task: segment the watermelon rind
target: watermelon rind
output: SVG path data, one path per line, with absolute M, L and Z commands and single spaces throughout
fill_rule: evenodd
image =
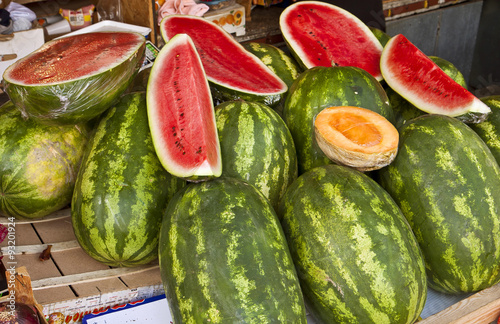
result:
M 0 215 L 22 219 L 39 219 L 63 208 L 70 204 L 78 172 L 90 135 L 90 129 L 84 125 L 72 125 L 58 126 L 41 124 L 29 119 L 25 120 L 21 113 L 10 100 L 0 106 Z
M 441 69 L 437 64 L 421 51 L 402 34 L 398 34 L 390 39 L 384 48 L 380 61 L 380 66 L 385 81 L 392 89 L 419 109 L 427 113 L 440 114 L 455 117 L 470 114 L 467 119 L 476 123 L 486 119 L 491 112 L 490 108 L 466 89 L 456 82 Z
M 383 46 L 367 25 L 354 15 L 342 8 L 329 3 L 317 1 L 299 1 L 290 5 L 281 13 L 279 23 L 282 34 L 287 46 L 294 57 L 305 70 L 317 66 L 353 66 L 361 68 L 367 71 L 379 81 L 383 79 L 379 64 Z
M 451 294 L 471 293 L 490 287 L 500 281 L 500 221 L 498 215 L 500 202 L 500 167 L 484 141 L 467 125 L 453 117 L 435 114 L 428 114 L 413 119 L 400 129 L 400 144 L 397 156 L 391 164 L 378 172 L 379 182 L 393 198 L 401 209 L 413 230 L 421 248 L 426 265 L 429 286 L 435 290 Z
M 277 105 L 287 90 L 286 84 L 257 57 L 249 52 L 226 31 L 217 24 L 202 17 L 178 14 L 165 16 L 160 23 L 160 29 L 162 37 L 167 44 L 176 34 L 184 33 L 190 36 L 197 49 L 205 68 L 206 76 L 209 81 L 215 106 L 225 101 L 241 99 L 247 101 L 260 102 L 270 106 Z
M 328 165 L 315 168 L 301 175 L 288 189 L 282 201 L 278 212 L 297 271 L 307 308 L 315 323 L 412 323 L 417 320 L 425 304 L 427 293 L 427 282 L 423 258 L 415 237 L 401 211 L 387 192 L 367 175 L 348 167 L 335 165 Z
M 90 257 L 109 266 L 122 267 L 132 267 L 147 264 L 156 259 L 159 237 L 159 229 L 164 211 L 170 198 L 186 184 L 182 179 L 170 175 L 161 165 L 154 149 L 149 129 L 146 105 L 146 96 L 144 92 L 136 92 L 122 96 L 118 102 L 101 116 L 90 140 L 78 174 L 71 205 L 71 217 L 75 236 L 81 247 Z
M 133 32 L 115 32 L 109 33 L 97 32 L 92 34 L 126 34 L 133 46 L 116 61 L 110 63 L 108 67 L 96 73 L 61 82 L 57 81 L 49 83 L 42 81 L 37 84 L 27 84 L 22 80 L 15 79 L 10 75 L 14 69 L 21 68 L 25 65 L 33 65 L 29 59 L 40 53 L 47 59 L 57 59 L 58 50 L 63 44 L 65 49 L 73 47 L 77 49 L 85 44 L 80 40 L 87 35 L 77 35 L 51 40 L 35 51 L 8 67 L 3 74 L 3 79 L 5 90 L 11 100 L 26 118 L 32 118 L 41 123 L 56 125 L 65 125 L 82 123 L 90 120 L 98 116 L 115 103 L 128 86 L 141 67 L 144 57 L 146 40 L 141 34 Z M 38 64 L 38 70 L 42 74 L 54 74 L 50 64 Z M 88 60 L 102 60 L 101 53 L 95 57 L 89 57 Z M 76 70 L 80 62 L 73 62 Z
M 480 123 L 472 124 L 469 125 L 482 139 L 489 148 L 491 152 L 494 156 L 497 162 L 500 164 L 500 95 L 492 95 L 483 97 L 479 99 L 490 107 L 492 111 L 487 120 Z
M 288 88 L 287 92 L 283 93 L 278 105 L 269 105 L 281 115 L 289 90 L 293 83 L 303 71 L 303 70 L 293 57 L 289 55 L 283 50 L 273 45 L 264 43 L 254 42 L 243 43 L 244 48 L 255 55 L 279 77 L 285 82 Z
M 161 277 L 172 318 L 177 323 L 306 323 L 306 312 L 297 275 L 278 217 L 265 196 L 253 186 L 234 178 L 221 177 L 203 182 L 189 184 L 178 192 L 169 203 L 164 215 L 160 233 L 159 256 Z
M 150 71 L 146 93 L 149 124 L 155 149 L 160 160 L 165 169 L 172 175 L 192 181 L 201 181 L 220 176 L 222 172 L 222 166 L 213 103 L 208 83 L 201 59 L 190 36 L 186 34 L 177 34 L 161 49 Z M 170 63 L 176 67 L 168 68 Z
M 229 101 L 216 106 L 216 117 L 223 167 L 222 176 L 237 178 L 253 185 L 263 193 L 275 209 L 289 185 L 297 178 L 298 170 L 295 146 L 290 131 L 278 113 L 266 105 L 259 103 L 239 101 Z

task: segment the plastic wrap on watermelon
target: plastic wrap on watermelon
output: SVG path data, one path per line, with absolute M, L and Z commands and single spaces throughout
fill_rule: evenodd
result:
M 127 88 L 139 70 L 144 59 L 146 41 L 143 35 L 133 32 L 97 32 L 70 36 L 49 41 L 37 50 L 8 67 L 3 76 L 4 88 L 10 99 L 23 114 L 25 118 L 32 118 L 42 123 L 55 125 L 76 124 L 88 121 L 99 115 L 109 108 Z

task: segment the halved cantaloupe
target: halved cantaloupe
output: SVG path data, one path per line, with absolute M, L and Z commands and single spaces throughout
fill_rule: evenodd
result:
M 331 107 L 323 109 L 316 117 L 314 123 L 316 140 L 318 145 L 328 158 L 338 164 L 348 166 L 363 171 L 369 171 L 379 169 L 391 163 L 394 159 L 397 153 L 399 138 L 398 130 L 384 117 L 377 113 L 367 109 L 359 107 L 347 106 Z

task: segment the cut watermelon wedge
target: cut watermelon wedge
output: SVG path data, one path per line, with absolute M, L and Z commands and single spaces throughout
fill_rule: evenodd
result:
M 402 34 L 398 34 L 390 39 L 384 48 L 381 58 L 381 71 L 387 84 L 400 95 L 424 112 L 445 115 L 454 117 L 470 115 L 464 122 L 478 123 L 485 120 L 491 111 L 489 107 L 449 76 L 430 58 L 421 51 Z
M 213 84 L 217 86 L 217 90 L 229 100 L 241 99 L 259 101 L 272 105 L 280 100 L 282 95 L 287 91 L 287 85 L 257 57 L 249 52 L 228 33 L 218 25 L 202 17 L 183 15 L 168 15 L 161 21 L 160 28 L 163 39 L 167 42 L 176 35 L 182 33 L 188 34 L 192 39 L 201 58 L 208 80 Z
M 380 56 L 383 49 L 382 45 L 367 25 L 354 15 L 343 9 L 332 4 L 316 1 L 300 1 L 289 6 L 281 13 L 279 22 L 283 37 L 293 55 L 303 67 L 307 69 L 317 66 L 354 66 L 364 69 L 378 80 L 383 80 L 380 71 Z
M 156 153 L 165 169 L 174 176 L 193 181 L 199 181 L 220 176 L 222 172 L 220 149 L 215 119 L 214 108 L 208 83 L 202 63 L 191 38 L 185 34 L 179 34 L 172 38 L 160 51 L 151 69 L 147 87 L 147 105 L 149 124 Z

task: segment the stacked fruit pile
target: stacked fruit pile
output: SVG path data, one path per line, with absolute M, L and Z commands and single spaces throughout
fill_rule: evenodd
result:
M 253 43 L 242 46 L 217 25 L 199 17 L 175 15 L 164 18 L 160 26 L 165 44 L 151 69 L 139 71 L 145 40 L 132 33 L 95 33 L 58 39 L 8 68 L 4 74 L 5 88 L 11 100 L 0 108 L 0 213 L 13 218 L 40 218 L 70 204 L 74 231 L 82 248 L 93 258 L 111 266 L 132 266 L 149 263 L 158 257 L 169 306 L 176 322 L 251 323 L 306 323 L 306 308 L 318 323 L 411 323 L 417 321 L 426 301 L 427 286 L 449 294 L 478 291 L 500 282 L 500 130 L 500 97 L 477 98 L 467 90 L 462 74 L 449 61 L 424 55 L 403 35 L 390 36 L 369 27 L 341 8 L 322 2 L 302 1 L 285 8 L 279 23 L 291 54 L 270 45 Z M 75 66 L 75 54 L 93 58 L 85 67 Z

